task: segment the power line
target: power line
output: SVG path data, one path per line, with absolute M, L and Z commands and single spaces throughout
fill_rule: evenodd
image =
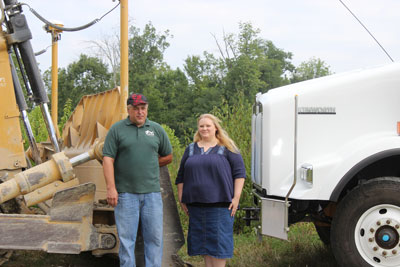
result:
M 389 58 L 393 63 L 395 61 L 392 58 L 384 48 L 373 35 L 361 21 L 357 17 L 344 3 L 342 0 L 339 0 L 339 1 L 351 14 L 361 25 L 375 41 L 381 48 L 384 52 Z
M 64 31 L 77 31 L 85 29 L 93 25 L 98 22 L 111 12 L 116 8 L 119 6 L 120 2 L 118 2 L 118 4 L 99 18 L 95 19 L 92 21 L 84 25 L 78 27 L 70 28 L 62 27 L 54 24 L 50 22 L 44 18 L 26 3 L 21 3 L 21 5 L 25 5 L 28 6 L 29 10 L 40 20 L 47 25 L 48 25 L 56 29 Z

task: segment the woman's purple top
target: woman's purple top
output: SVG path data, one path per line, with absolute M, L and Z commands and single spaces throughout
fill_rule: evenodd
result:
M 217 145 L 208 149 L 206 152 L 195 143 L 191 143 L 186 149 L 182 158 L 175 184 L 183 183 L 182 203 L 210 203 L 231 202 L 234 195 L 234 180 L 237 178 L 246 178 L 246 172 L 242 156 L 238 153 L 233 153 L 223 146 Z

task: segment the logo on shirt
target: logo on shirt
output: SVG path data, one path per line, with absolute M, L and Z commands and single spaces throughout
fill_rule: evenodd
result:
M 145 133 L 147 136 L 154 136 L 154 132 L 149 130 L 146 130 Z

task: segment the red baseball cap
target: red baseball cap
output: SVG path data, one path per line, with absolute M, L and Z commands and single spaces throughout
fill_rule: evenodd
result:
M 147 98 L 143 95 L 134 93 L 128 97 L 127 101 L 127 105 L 131 105 L 136 106 L 142 104 L 148 104 Z

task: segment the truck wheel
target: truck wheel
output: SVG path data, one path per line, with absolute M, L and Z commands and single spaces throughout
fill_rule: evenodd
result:
M 354 188 L 339 204 L 332 222 L 331 237 L 331 244 L 334 255 L 340 266 L 400 266 L 400 178 L 390 177 L 383 177 L 370 180 Z

